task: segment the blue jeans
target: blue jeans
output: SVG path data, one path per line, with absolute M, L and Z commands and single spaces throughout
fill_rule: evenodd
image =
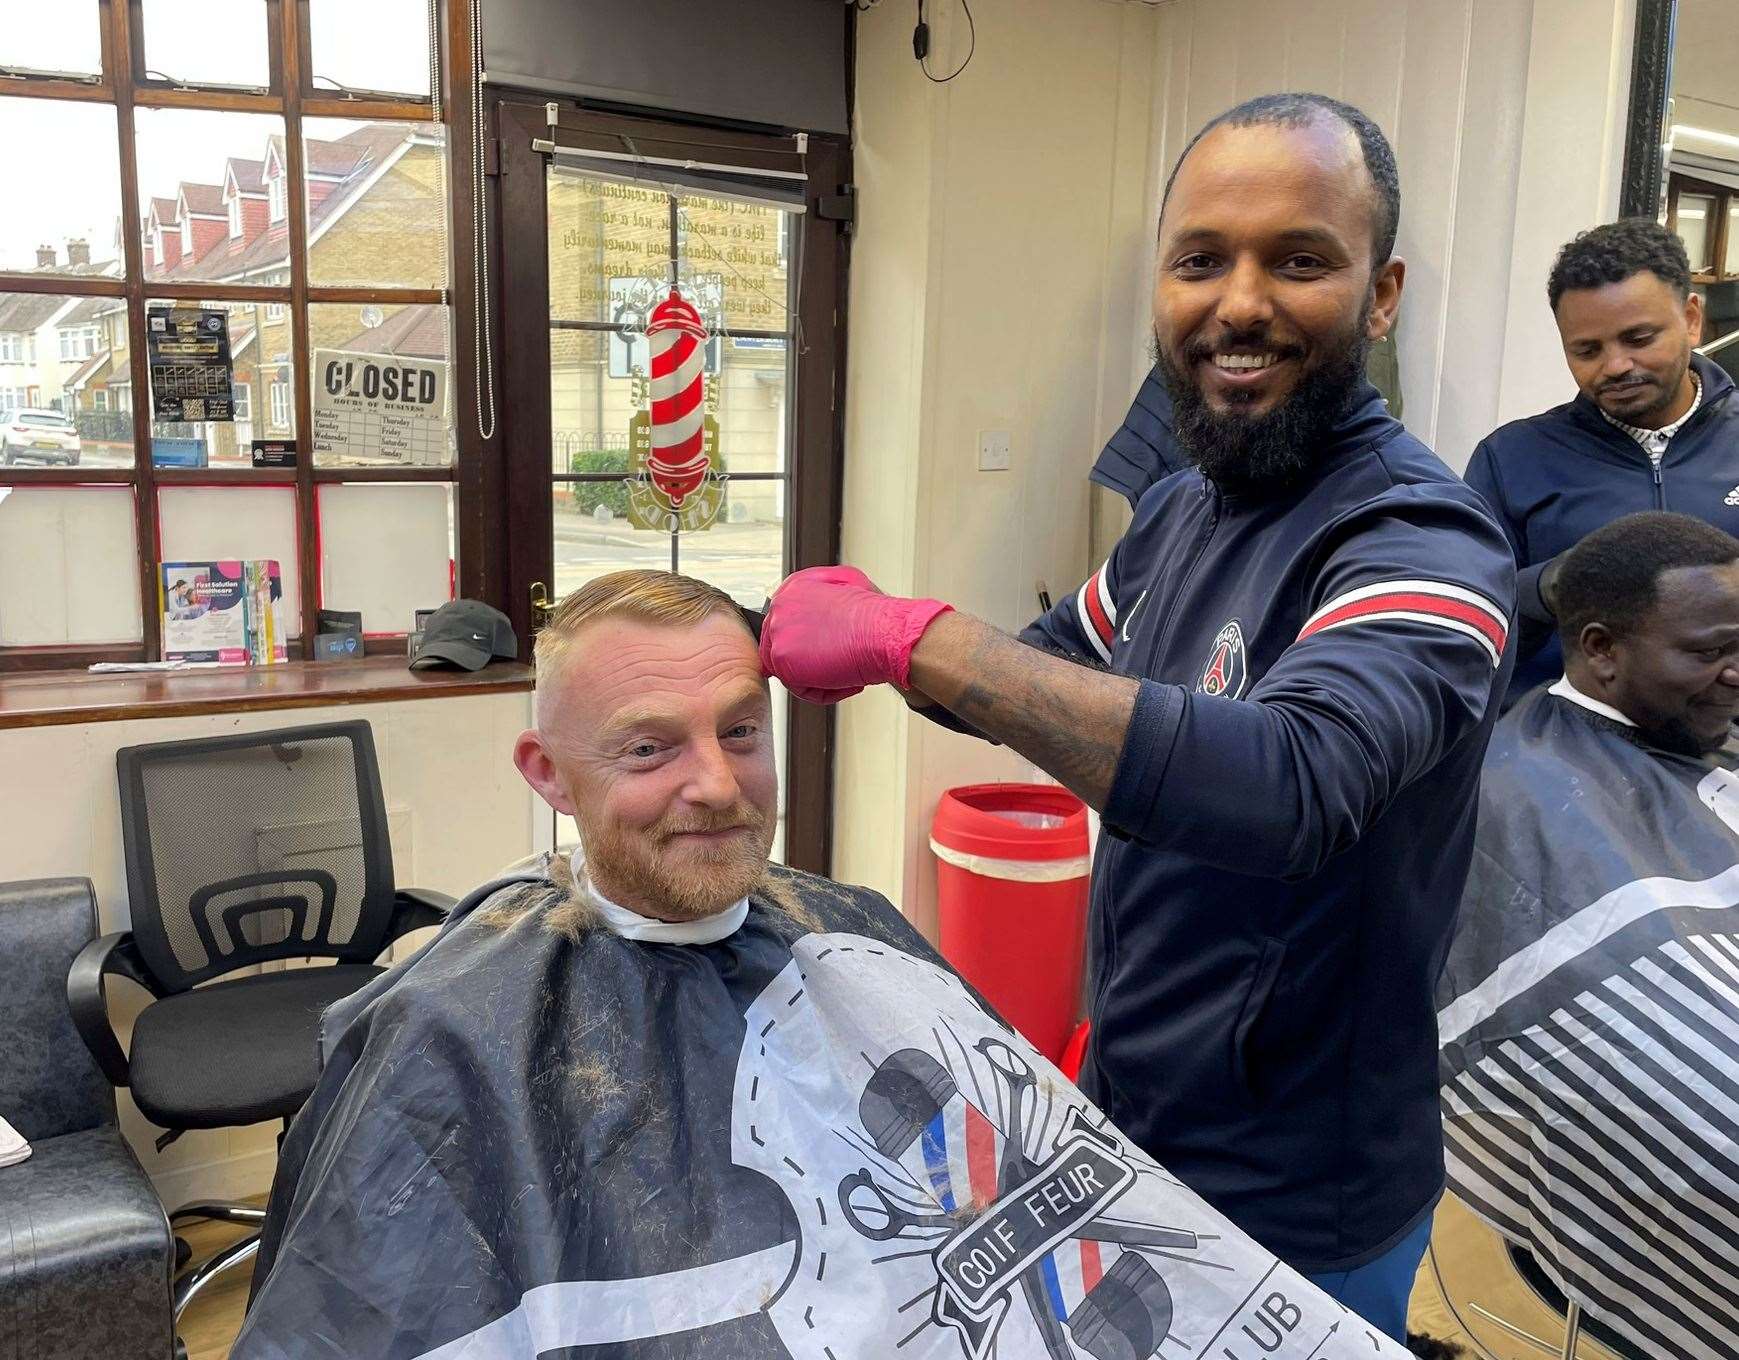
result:
M 1408 1302 L 1415 1277 L 1429 1242 L 1433 1218 L 1429 1214 L 1413 1231 L 1381 1256 L 1355 1269 L 1308 1276 L 1312 1283 L 1390 1337 L 1405 1345 Z

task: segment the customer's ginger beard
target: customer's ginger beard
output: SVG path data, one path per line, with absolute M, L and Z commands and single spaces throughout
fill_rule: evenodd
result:
M 571 812 L 580 828 L 587 877 L 598 894 L 619 905 L 659 919 L 684 920 L 715 914 L 748 895 L 765 873 L 774 830 L 777 789 L 766 690 L 752 638 L 739 620 L 721 613 L 687 629 L 605 620 L 585 628 L 553 679 L 547 677 L 538 699 L 538 730 L 522 737 L 517 756 L 528 779 L 555 805 Z M 619 728 L 623 714 L 658 713 L 658 723 Z M 692 833 L 733 832 L 713 842 L 684 839 Z M 548 765 L 524 749 L 532 736 Z M 664 752 L 642 760 L 642 747 Z

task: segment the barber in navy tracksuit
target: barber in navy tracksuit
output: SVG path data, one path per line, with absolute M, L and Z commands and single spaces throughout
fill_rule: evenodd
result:
M 1739 536 L 1739 401 L 1728 373 L 1693 351 L 1702 323 L 1702 298 L 1691 290 L 1691 274 L 1684 246 L 1672 231 L 1650 220 L 1632 219 L 1603 225 L 1581 234 L 1561 250 L 1548 277 L 1548 296 L 1579 394 L 1570 402 L 1499 428 L 1476 447 L 1465 476 L 1496 513 L 1519 563 L 1517 664 L 1505 707 L 1564 673 L 1549 596 L 1558 561 L 1588 533 L 1634 511 L 1669 510 L 1692 515 Z
M 1392 325 L 1404 267 L 1391 257 L 1398 198 L 1387 142 L 1358 112 L 1315 96 L 1275 96 L 1232 111 L 1187 148 L 1162 211 L 1154 317 L 1159 359 L 1172 399 L 1172 434 L 1198 468 L 1165 475 L 1143 493 L 1130 531 L 1086 584 L 1015 639 L 936 601 L 889 598 L 849 567 L 798 572 L 775 595 L 762 633 L 762 662 L 804 699 L 835 702 L 868 683 L 891 682 L 1033 760 L 1104 813 L 1091 910 L 1093 1040 L 1082 1087 L 1155 1157 L 1262 1243 L 1392 1335 L 1404 1336 L 1406 1299 L 1443 1183 L 1433 996 L 1471 854 L 1479 770 L 1508 668 L 1515 570 L 1504 538 L 1477 496 L 1391 418 L 1361 375 L 1364 345 Z

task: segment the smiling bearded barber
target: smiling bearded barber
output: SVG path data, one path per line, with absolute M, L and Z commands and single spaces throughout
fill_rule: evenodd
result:
M 797 572 L 775 595 L 762 639 L 763 664 L 803 698 L 829 703 L 872 683 L 893 683 L 1036 762 L 1105 815 L 1091 893 L 1092 1045 L 1081 1083 L 1138 1142 L 1254 1237 L 1392 1335 L 1403 1334 L 1406 1298 L 1443 1182 L 1432 993 L 1470 860 L 1479 770 L 1507 670 L 1515 569 L 1503 536 L 1476 495 L 1392 418 L 1361 376 L 1366 345 L 1393 325 L 1404 265 L 1391 257 L 1400 202 L 1392 153 L 1380 131 L 1355 109 L 1316 95 L 1253 100 L 1213 121 L 1183 154 L 1162 206 L 1154 313 L 1156 350 L 1175 404 L 1176 435 L 1195 465 L 1146 491 L 1127 535 L 1079 591 L 1014 638 L 936 601 L 889 598 L 848 567 Z

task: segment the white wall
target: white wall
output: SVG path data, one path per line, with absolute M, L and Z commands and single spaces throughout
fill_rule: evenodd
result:
M 891 591 L 936 595 L 1005 627 L 1019 628 L 1037 612 L 1035 580 L 1059 595 L 1089 571 L 1087 469 L 1121 418 L 1145 362 L 1138 318 L 1146 312 L 1146 199 L 1157 13 L 1148 7 L 1091 0 L 1006 0 L 976 9 L 977 51 L 968 69 L 950 85 L 930 85 L 911 58 L 912 7 L 886 4 L 858 15 L 856 179 L 861 207 L 852 255 L 843 556 Z M 1009 753 L 909 719 L 896 697 L 881 692 L 848 701 L 839 714 L 834 870 L 838 877 L 877 886 L 926 929 L 933 921 L 934 876 L 927 849 L 927 823 L 942 788 L 979 779 L 1027 777 L 1031 771 Z M 938 37 L 930 68 L 951 71 L 965 51 L 965 32 L 955 0 L 929 6 Z M 976 471 L 978 431 L 1009 431 L 1013 466 L 1009 472 Z
M 513 741 L 530 719 L 530 696 L 524 692 L 277 712 L 113 722 L 0 731 L 0 878 L 6 881 L 66 875 L 88 876 L 96 886 L 102 931 L 125 929 L 129 921 L 114 756 L 117 749 L 136 744 L 363 718 L 373 726 L 393 844 L 397 883 L 462 895 L 503 865 L 530 852 L 532 840 L 526 787 L 510 761 Z M 258 1193 L 267 1190 L 275 1161 L 276 1124 L 190 1133 L 160 1154 L 152 1145 L 157 1134 L 122 1092 L 119 1101 L 123 1129 L 166 1203 Z M 124 1032 L 144 995 L 124 980 L 110 980 L 111 1008 Z

